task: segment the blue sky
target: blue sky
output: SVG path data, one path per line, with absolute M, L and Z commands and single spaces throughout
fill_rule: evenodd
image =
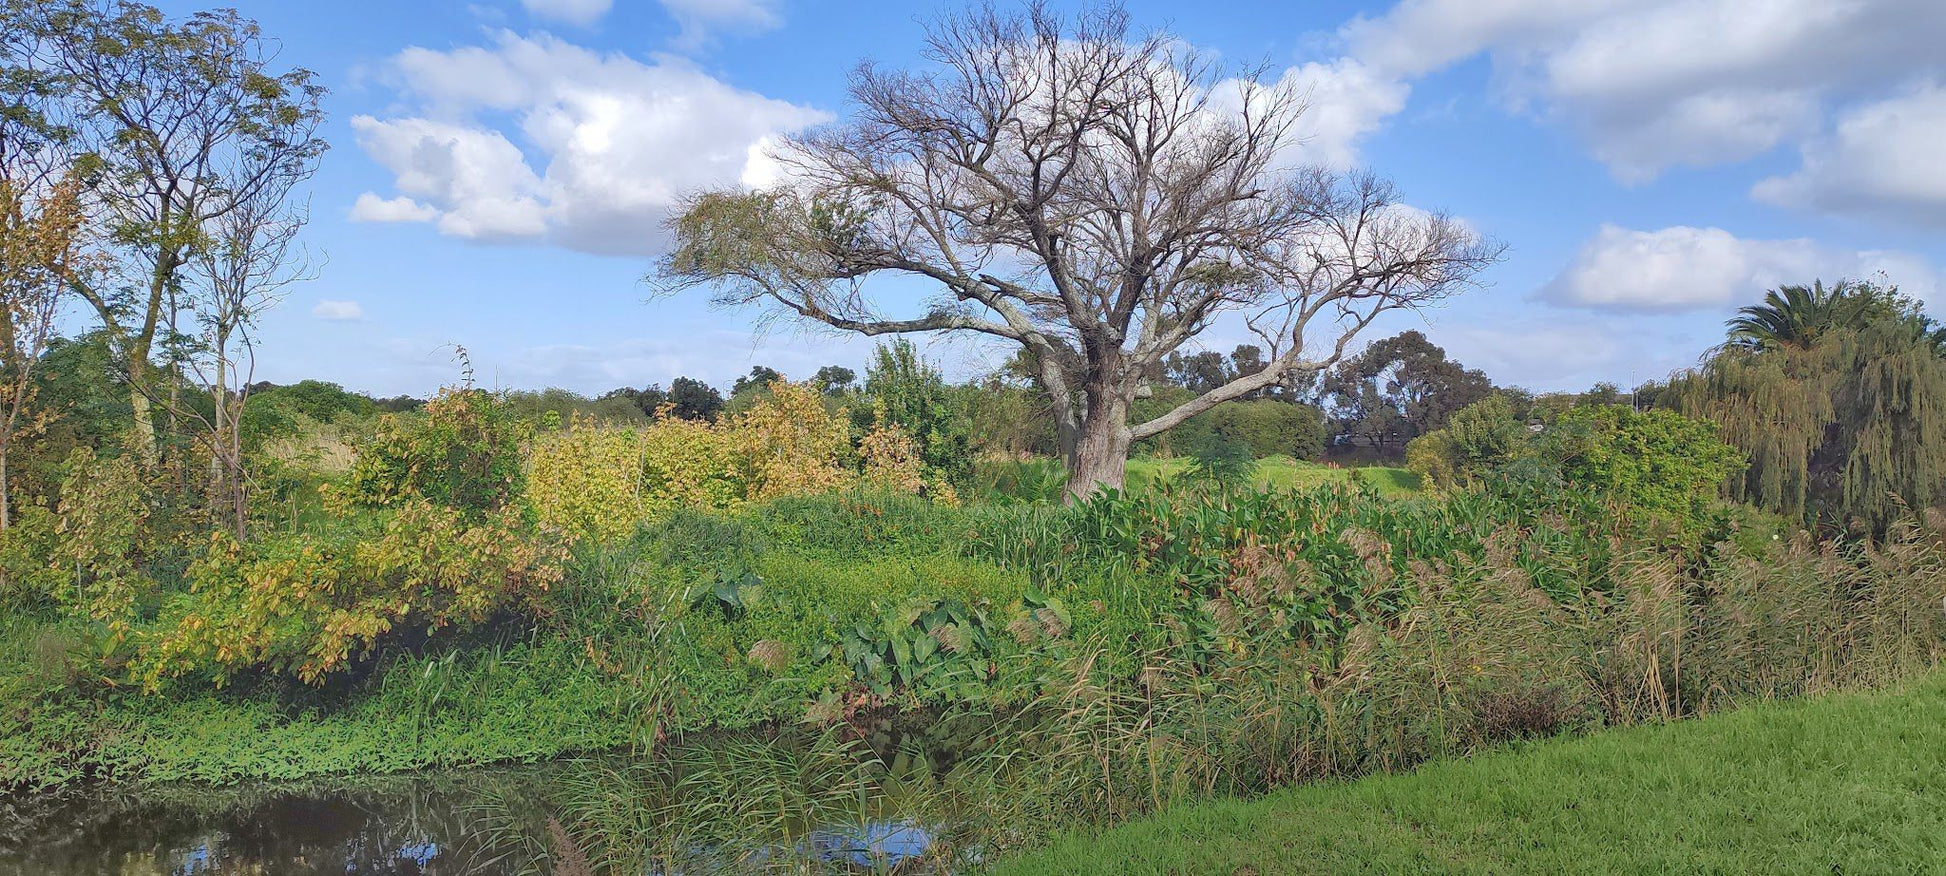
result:
M 1777 283 L 1884 273 L 1908 291 L 1935 301 L 1946 287 L 1946 14 L 1935 0 L 1408 0 L 1400 3 L 1129 3 L 1135 21 L 1242 64 L 1263 61 L 1311 89 L 1313 130 L 1305 156 L 1332 165 L 1370 167 L 1395 179 L 1411 205 L 1448 211 L 1510 247 L 1481 288 L 1425 315 L 1395 317 L 1370 337 L 1415 327 L 1497 381 L 1550 390 L 1661 377 L 1718 340 L 1725 315 Z M 810 0 L 515 0 L 299 3 L 238 1 L 282 46 L 281 62 L 314 69 L 328 88 L 330 151 L 311 186 L 308 243 L 322 267 L 264 321 L 258 377 L 283 382 L 312 376 L 381 394 L 425 393 L 458 377 L 451 345 L 466 347 L 482 381 L 526 389 L 557 385 L 589 393 L 692 375 L 723 385 L 760 362 L 801 378 L 826 363 L 860 366 L 870 342 L 782 329 L 759 332 L 748 314 L 712 311 L 701 297 L 644 301 L 668 206 L 678 192 L 750 178 L 766 140 L 845 114 L 845 76 L 861 60 L 913 65 L 929 3 L 814 2 Z M 963 341 L 929 347 L 954 375 L 978 374 L 999 361 L 994 352 Z M 1207 343 L 1221 350 L 1247 338 L 1217 331 Z

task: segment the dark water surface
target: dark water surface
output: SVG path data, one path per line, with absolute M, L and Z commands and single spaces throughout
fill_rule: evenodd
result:
M 303 874 L 414 876 L 418 874 L 594 874 L 605 859 L 627 874 L 744 872 L 780 866 L 793 872 L 953 872 L 969 861 L 970 845 L 939 838 L 912 814 L 923 811 L 958 738 L 935 730 L 922 734 L 874 733 L 870 743 L 831 745 L 831 737 L 788 736 L 679 746 L 650 761 L 620 759 L 217 788 L 185 786 L 92 787 L 58 797 L 0 798 L 0 876 Z
M 249 786 L 231 789 L 165 788 L 136 791 L 98 789 L 57 799 L 0 803 L 0 874 L 77 874 L 426 874 L 514 874 L 552 871 L 549 850 L 535 840 L 547 836 L 547 810 L 541 793 L 548 777 L 542 770 L 414 775 L 371 780 Z

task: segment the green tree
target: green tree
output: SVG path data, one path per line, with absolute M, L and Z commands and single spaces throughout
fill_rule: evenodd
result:
M 1870 283 L 1845 283 L 1820 292 L 1817 284 L 1804 294 L 1773 292 L 1761 317 L 1746 313 L 1730 323 L 1731 341 L 1695 369 L 1676 376 L 1657 402 L 1717 424 L 1726 440 L 1747 454 L 1749 467 L 1730 483 L 1730 497 L 1808 521 L 1840 525 L 1855 521 L 1880 531 L 1909 509 L 1931 507 L 1946 498 L 1946 359 L 1939 354 L 1938 328 L 1917 302 Z M 1759 333 L 1752 321 L 1768 326 Z
M 902 338 L 876 347 L 866 372 L 864 392 L 892 423 L 900 425 L 918 444 L 923 465 L 945 476 L 951 483 L 964 484 L 972 471 L 971 434 L 956 393 L 947 385 L 941 372 L 923 359 L 912 341 Z

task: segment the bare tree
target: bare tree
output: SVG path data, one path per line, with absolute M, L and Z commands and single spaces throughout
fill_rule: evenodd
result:
M 8 47 L 6 77 L 52 83 L 34 94 L 40 116 L 64 120 L 93 182 L 94 201 L 127 263 L 117 284 L 76 283 L 74 291 L 92 306 L 119 347 L 131 391 L 137 449 L 153 459 L 156 446 L 153 410 L 158 391 L 153 361 L 159 334 L 175 322 L 182 273 L 210 237 L 205 228 L 267 190 L 286 190 L 310 174 L 327 144 L 317 136 L 323 91 L 308 70 L 272 71 L 276 48 L 265 40 L 256 24 L 232 10 L 198 13 L 175 22 L 153 7 L 125 0 L 1 0 Z
M 1453 220 L 1404 207 L 1390 184 L 1375 176 L 1292 166 L 1306 95 L 1286 80 L 1264 85 L 1260 69 L 1233 75 L 1164 34 L 1136 36 L 1119 8 L 1094 8 L 1064 19 L 1037 5 L 1016 16 L 985 8 L 943 18 L 929 32 L 926 54 L 934 69 L 911 73 L 861 65 L 849 86 L 857 108 L 848 121 L 789 141 L 776 151 L 788 182 L 762 192 L 714 191 L 693 196 L 675 222 L 676 246 L 653 278 L 666 291 L 709 286 L 722 306 L 764 306 L 773 314 L 867 335 L 926 331 L 975 333 L 1021 345 L 1050 397 L 1073 496 L 1122 483 L 1129 446 L 1221 403 L 1336 362 L 1357 333 L 1385 311 L 1423 306 L 1464 288 L 1501 251 Z M 1283 312 L 1277 353 L 1260 372 L 1241 375 L 1147 422 L 1129 423 L 1129 409 L 1165 357 L 1226 316 L 1250 318 Z M 885 316 L 866 281 L 884 275 L 923 277 L 939 291 L 917 316 Z
M 184 357 L 188 374 L 203 389 L 210 403 L 208 410 L 171 401 L 171 413 L 199 424 L 198 440 L 206 446 L 211 457 L 209 495 L 211 506 L 227 519 L 238 541 L 247 538 L 249 490 L 241 422 L 254 375 L 255 347 L 253 332 L 258 317 L 280 301 L 287 286 L 310 277 L 310 262 L 296 240 L 309 215 L 304 206 L 289 203 L 287 188 L 260 188 L 208 224 L 206 241 L 197 250 L 191 268 L 190 307 L 200 328 Z

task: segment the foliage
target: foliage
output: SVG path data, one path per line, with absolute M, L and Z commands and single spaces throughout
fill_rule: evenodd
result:
M 1730 480 L 1730 496 L 1797 519 L 1842 526 L 1854 521 L 1880 532 L 1909 508 L 1928 508 L 1946 495 L 1946 359 L 1939 354 L 1931 321 L 1915 303 L 1867 284 L 1837 287 L 1804 306 L 1851 316 L 1779 313 L 1776 339 L 1728 344 L 1693 371 L 1677 376 L 1667 390 L 1668 404 L 1689 415 L 1718 423 L 1724 439 L 1747 454 L 1750 465 L 1741 477 Z M 1755 339 L 1756 327 L 1737 328 Z M 1791 328 L 1800 322 L 1821 328 Z M 1790 307 L 1788 298 L 1774 306 Z
M 839 489 L 849 486 L 855 476 L 851 464 L 850 425 L 840 412 L 834 414 L 826 408 L 822 393 L 814 386 L 780 381 L 770 384 L 770 395 L 730 422 L 728 430 L 733 437 L 749 499 L 756 500 Z
M 350 477 L 354 497 L 369 505 L 383 506 L 418 498 L 477 514 L 488 514 L 509 507 L 522 492 L 522 443 L 528 427 L 515 418 L 494 394 L 470 387 L 445 389 L 427 403 L 422 414 L 383 414 L 375 435 L 360 451 Z
M 1525 449 L 1529 436 L 1522 422 L 1517 418 L 1514 405 L 1506 394 L 1496 393 L 1455 412 L 1445 428 L 1415 438 L 1407 447 L 1407 464 L 1431 485 L 1442 488 L 1479 483 L 1484 477 L 1507 466 L 1519 457 Z
M 1615 498 L 1649 514 L 1677 520 L 1692 528 L 1701 525 L 1723 482 L 1741 471 L 1744 461 L 1741 453 L 1719 439 L 1716 425 L 1668 411 L 1639 412 L 1620 405 L 1592 405 L 1573 408 L 1549 424 L 1540 441 L 1539 455 L 1560 467 L 1563 480 Z
M 429 635 L 450 626 L 473 626 L 516 606 L 530 613 L 545 612 L 542 595 L 562 577 L 562 555 L 556 548 L 533 538 L 517 516 L 506 509 L 480 517 L 415 496 L 396 503 L 379 531 L 364 537 L 287 536 L 240 545 L 225 532 L 213 532 L 207 554 L 188 570 L 191 587 L 164 605 L 154 626 L 136 634 L 132 675 L 152 691 L 171 678 L 203 674 L 220 685 L 240 673 L 263 668 L 315 684 L 349 667 L 390 637 L 410 629 Z
M 877 347 L 865 374 L 864 391 L 872 400 L 878 423 L 896 423 L 917 443 L 921 460 L 934 478 L 953 484 L 965 484 L 972 473 L 971 435 L 959 399 L 947 385 L 941 373 L 920 357 L 916 345 L 904 338 Z

